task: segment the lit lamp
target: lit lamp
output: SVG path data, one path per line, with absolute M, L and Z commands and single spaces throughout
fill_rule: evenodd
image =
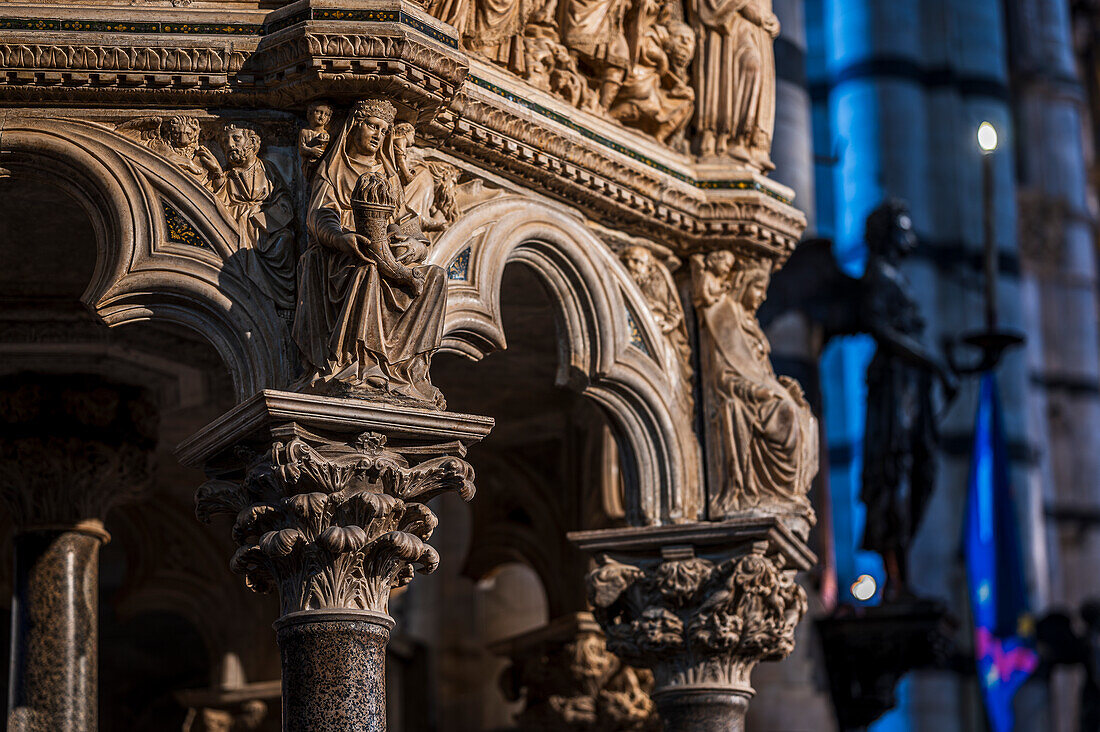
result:
M 978 127 L 976 136 L 978 145 L 982 153 L 983 231 L 984 309 L 984 331 L 963 336 L 962 342 L 980 350 L 982 355 L 977 364 L 970 367 L 959 367 L 954 362 L 952 351 L 948 350 L 954 370 L 961 374 L 987 371 L 996 367 L 1006 349 L 1023 342 L 1023 337 L 1016 333 L 999 330 L 997 326 L 998 251 L 995 241 L 993 211 L 994 192 L 993 159 L 998 143 L 998 133 L 992 123 L 984 120 Z

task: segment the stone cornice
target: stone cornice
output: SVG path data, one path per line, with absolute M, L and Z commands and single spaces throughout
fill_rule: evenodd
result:
M 681 253 L 726 245 L 781 264 L 797 242 L 806 219 L 791 203 L 791 191 L 737 164 L 710 169 L 614 122 L 575 109 L 490 65 L 467 59 L 451 29 L 410 3 L 397 0 L 300 0 L 265 15 L 259 11 L 231 11 L 218 15 L 182 7 L 156 15 L 143 8 L 36 8 L 14 5 L 0 21 L 0 104 L 245 107 L 300 108 L 314 98 L 350 99 L 373 93 L 389 97 L 420 122 L 422 136 L 443 149 L 577 207 L 590 218 L 625 232 L 663 241 Z

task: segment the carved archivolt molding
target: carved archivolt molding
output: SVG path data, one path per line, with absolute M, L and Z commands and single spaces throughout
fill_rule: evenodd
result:
M 553 301 L 558 303 L 565 357 L 559 364 L 558 383 L 587 394 L 606 410 L 637 467 L 638 493 L 628 490 L 626 506 L 630 520 L 641 523 L 697 519 L 701 506 L 699 445 L 692 428 L 692 408 L 681 387 L 678 353 L 670 346 L 638 286 L 617 258 L 591 231 L 561 209 L 524 197 L 506 196 L 477 205 L 450 227 L 434 245 L 429 261 L 444 266 L 462 256 L 467 262 L 462 279 L 451 279 L 443 348 L 477 359 L 507 345 L 501 317 L 500 288 L 506 265 L 519 262 L 533 269 L 545 283 Z M 641 333 L 632 334 L 631 318 Z
M 153 319 L 176 323 L 199 333 L 215 346 L 232 374 L 238 397 L 243 398 L 266 386 L 284 384 L 290 371 L 285 350 L 286 330 L 270 300 L 259 294 L 243 272 L 225 264 L 238 252 L 239 238 L 235 225 L 209 191 L 167 159 L 101 125 L 85 121 L 34 116 L 16 116 L 4 120 L 2 143 L 5 166 L 14 174 L 40 178 L 52 185 L 60 186 L 84 207 L 94 222 L 99 253 L 94 277 L 81 299 L 109 325 Z M 173 238 L 169 221 L 174 215 L 202 245 L 196 246 Z

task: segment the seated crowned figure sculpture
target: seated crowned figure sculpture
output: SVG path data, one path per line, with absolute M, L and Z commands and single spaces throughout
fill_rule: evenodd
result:
M 367 99 L 353 106 L 340 132 L 320 162 L 313 183 L 306 217 L 310 244 L 299 263 L 299 296 L 293 336 L 302 354 L 306 371 L 298 385 L 302 391 L 334 396 L 350 396 L 445 409 L 443 395 L 429 381 L 430 356 L 440 347 L 446 301 L 446 277 L 442 268 L 424 263 L 429 245 L 416 214 L 406 204 L 395 153 L 393 129 L 396 111 L 391 102 Z

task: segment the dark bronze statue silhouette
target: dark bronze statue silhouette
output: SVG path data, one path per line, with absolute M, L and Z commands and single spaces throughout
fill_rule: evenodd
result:
M 827 239 L 804 242 L 775 278 L 759 320 L 765 327 L 778 316 L 797 311 L 817 330 L 814 340 L 823 346 L 831 336 L 864 333 L 874 337 L 877 349 L 867 371 L 867 407 L 863 454 L 861 498 L 868 510 L 862 547 L 882 555 L 887 571 L 887 597 L 895 599 L 908 594 L 907 552 L 927 507 L 935 481 L 935 456 L 938 440 L 934 402 L 935 383 L 941 384 L 946 402 L 954 398 L 957 379 L 941 357 L 922 343 L 925 321 L 899 265 L 918 245 L 906 203 L 890 198 L 878 206 L 867 219 L 865 233 L 868 255 L 865 272 L 858 281 L 838 268 Z

